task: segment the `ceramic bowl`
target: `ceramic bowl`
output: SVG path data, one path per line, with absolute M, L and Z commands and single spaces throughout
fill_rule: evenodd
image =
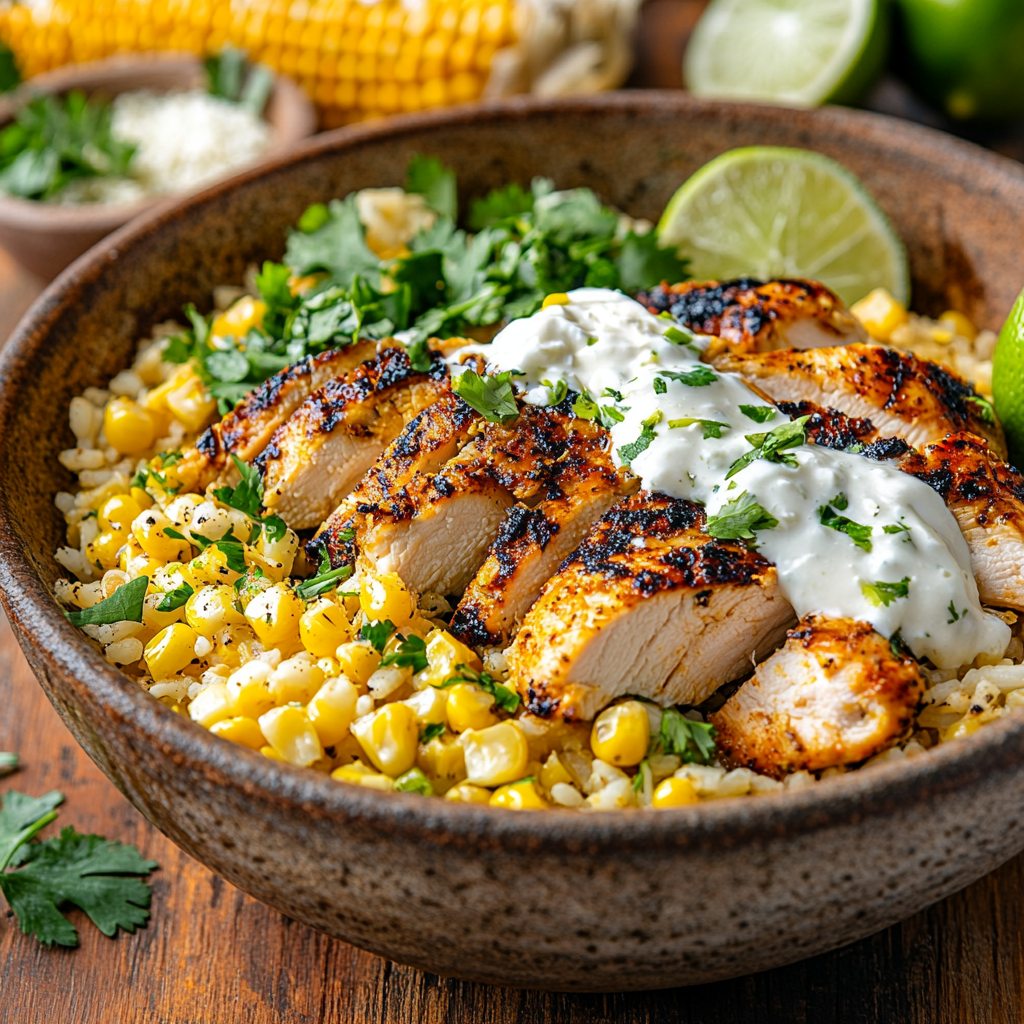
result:
M 152 197 L 138 202 L 70 207 L 41 203 L 0 194 L 0 245 L 30 271 L 48 281 L 95 243 L 140 214 L 165 201 L 167 197 Z M 110 98 L 124 92 L 146 89 L 161 92 L 200 88 L 206 83 L 202 62 L 188 54 L 171 54 L 115 58 L 64 67 L 29 80 L 15 97 L 0 100 L 0 128 L 13 119 L 19 95 L 37 93 L 64 94 L 76 88 L 89 95 Z M 306 94 L 290 79 L 276 76 L 264 115 L 271 128 L 271 140 L 260 162 L 276 158 L 315 131 L 317 117 Z
M 151 698 L 107 663 L 65 619 L 50 597 L 64 522 L 52 504 L 53 492 L 72 483 L 54 456 L 74 441 L 67 425 L 68 400 L 88 385 L 101 385 L 130 361 L 135 338 L 191 300 L 203 302 L 217 283 L 241 282 L 247 263 L 281 256 L 287 229 L 307 205 L 369 186 L 399 185 L 411 153 L 436 154 L 458 170 L 462 197 L 545 174 L 564 187 L 591 185 L 606 200 L 639 217 L 655 218 L 677 185 L 707 160 L 731 147 L 761 143 L 814 148 L 835 157 L 860 176 L 908 242 L 917 308 L 929 313 L 957 307 L 985 326 L 998 326 L 1024 278 L 1024 168 L 945 136 L 882 117 L 838 109 L 804 112 L 698 101 L 679 94 L 625 94 L 558 102 L 517 101 L 367 125 L 322 137 L 291 156 L 136 221 L 96 247 L 53 283 L 22 323 L 0 359 L 0 585 L 12 623 L 40 683 L 79 742 L 133 804 L 185 851 L 246 892 L 301 922 L 394 960 L 442 974 L 508 985 L 579 991 L 640 989 L 695 984 L 770 968 L 864 937 L 963 887 L 1024 847 L 1024 718 L 1012 716 L 909 762 L 883 765 L 776 796 L 732 799 L 654 813 L 519 813 L 362 789 L 272 761 L 212 736 Z

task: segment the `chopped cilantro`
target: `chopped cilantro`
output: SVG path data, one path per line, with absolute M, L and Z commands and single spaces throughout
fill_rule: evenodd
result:
M 339 583 L 352 575 L 353 570 L 351 565 L 345 565 L 335 569 L 330 569 L 329 561 L 325 558 L 326 568 L 322 564 L 317 575 L 303 581 L 295 586 L 295 593 L 304 600 L 309 600 L 335 588 Z
M 760 459 L 792 466 L 798 465 L 795 456 L 786 452 L 786 449 L 799 446 L 805 443 L 806 437 L 805 426 L 810 417 L 804 416 L 780 425 L 765 433 L 746 435 L 745 439 L 753 446 L 752 450 L 739 458 L 731 465 L 725 479 L 730 478 L 755 461 Z
M 705 366 L 698 366 L 689 371 L 661 371 L 666 377 L 692 387 L 707 386 L 715 382 L 719 377 Z
M 560 378 L 553 382 L 546 379 L 542 380 L 541 384 L 545 386 L 549 392 L 548 406 L 557 405 L 564 400 L 568 392 L 568 387 L 567 382 Z
M 861 581 L 861 590 L 866 599 L 875 607 L 888 606 L 898 598 L 908 598 L 910 578 L 905 576 L 902 580 L 895 582 L 876 581 L 872 583 L 865 581 Z
M 960 615 L 956 610 L 952 599 L 951 598 L 948 608 L 951 617 L 947 620 L 947 624 L 952 624 L 956 622 L 960 619 Z
M 406 192 L 422 195 L 429 206 L 439 214 L 454 221 L 457 215 L 457 189 L 455 173 L 438 159 L 415 154 L 411 159 L 406 170 Z
M 581 418 L 590 420 L 596 418 L 601 413 L 598 404 L 586 393 L 584 392 L 579 394 L 572 404 L 572 409 L 575 415 Z
M 428 346 L 427 345 L 427 340 L 424 338 L 416 341 L 408 346 L 408 352 L 411 368 L 418 373 L 424 373 L 429 372 L 433 364 Z
M 66 613 L 69 620 L 74 626 L 111 624 L 123 621 L 141 622 L 144 602 L 149 580 L 148 576 L 142 576 L 122 584 L 107 598 L 88 608 Z
M 742 404 L 738 407 L 743 414 L 755 422 L 762 424 L 771 419 L 776 414 L 776 408 L 769 406 L 762 406 Z
M 695 335 L 687 329 L 683 329 L 678 326 L 671 326 L 665 332 L 663 337 L 670 342 L 677 345 L 695 347 Z
M 818 508 L 820 524 L 826 527 L 846 534 L 855 545 L 867 552 L 872 552 L 872 543 L 870 538 L 874 529 L 869 525 L 863 525 L 838 514 L 829 504 Z M 843 502 L 838 507 L 845 508 L 847 504 L 845 497 L 839 495 Z
M 508 371 L 492 376 L 482 376 L 471 370 L 467 370 L 453 380 L 452 387 L 464 401 L 491 422 L 506 424 L 518 418 L 519 412 L 511 382 L 511 375 Z
M 745 490 L 736 498 L 725 504 L 717 514 L 709 516 L 707 520 L 707 534 L 718 539 L 739 539 L 752 540 L 755 536 L 755 531 L 771 529 L 778 525 L 778 520 L 769 513 L 751 496 Z
M 183 582 L 182 584 L 173 590 L 166 593 L 157 606 L 156 610 L 159 612 L 169 612 L 174 611 L 185 605 L 194 592 L 193 588 L 187 583 Z
M 409 667 L 415 673 L 425 670 L 428 666 L 425 640 L 415 635 L 405 638 L 399 635 L 400 642 L 396 651 L 384 656 L 381 662 L 381 668 L 393 664 L 398 668 Z
M 520 703 L 519 694 L 497 681 L 486 671 L 477 671 L 464 664 L 457 664 L 456 673 L 448 677 L 442 684 L 431 684 L 437 688 L 446 688 L 460 682 L 465 682 L 475 684 L 494 697 L 496 706 L 512 715 L 518 708 Z
M 224 504 L 251 517 L 257 516 L 261 505 L 263 490 L 262 479 L 259 471 L 232 453 L 231 458 L 242 480 L 236 488 L 222 487 L 214 491 L 215 497 Z
M 667 391 L 667 386 L 665 380 L 659 377 L 655 377 L 653 381 L 653 389 L 656 394 L 665 394 Z
M 695 424 L 701 424 L 704 439 L 716 439 L 721 438 L 721 433 L 722 429 L 730 429 L 730 424 L 723 422 L 690 417 L 669 420 L 667 425 L 671 428 L 680 428 L 689 426 Z
M 900 628 L 898 629 L 890 636 L 890 650 L 893 657 L 901 659 L 914 656 L 902 636 Z
M 651 282 L 680 282 L 686 277 L 686 261 L 679 258 L 675 249 L 661 246 L 656 232 L 652 230 L 642 235 L 629 231 L 623 241 L 617 262 L 619 273 L 619 287 L 628 292 L 637 291 L 650 286 Z
M 428 723 L 420 733 L 419 737 L 419 741 L 424 744 L 428 743 L 444 734 L 445 730 L 445 726 L 443 723 L 435 722 L 433 723 Z
M 388 619 L 371 623 L 364 623 L 361 628 L 360 635 L 363 640 L 367 640 L 378 653 L 383 654 L 387 643 L 396 628 L 393 622 Z
M 606 406 L 600 406 L 599 414 L 602 425 L 607 429 L 611 429 L 613 425 L 624 421 L 625 417 L 623 412 L 613 406 Z
M 59 837 L 34 843 L 34 836 L 58 816 L 56 809 L 63 800 L 63 794 L 53 791 L 35 799 L 10 789 L 0 805 L 0 888 L 24 933 L 35 936 L 44 945 L 76 946 L 79 933 L 59 909 L 68 904 L 79 906 L 105 935 L 113 936 L 119 927 L 131 933 L 148 921 L 151 891 L 141 877 L 150 874 L 158 865 L 141 857 L 136 847 L 106 840 L 99 836 L 78 834 L 73 827 L 63 828 Z
M 910 526 L 902 522 L 888 525 L 883 527 L 883 532 L 892 535 L 904 533 L 903 541 L 910 542 Z
M 657 435 L 653 427 L 662 419 L 662 414 L 659 409 L 641 423 L 641 434 L 635 442 L 619 447 L 618 452 L 623 462 L 628 465 L 640 454 L 648 448 Z
M 610 387 L 606 387 L 601 397 L 610 397 L 616 401 L 621 403 L 624 399 L 622 393 Z
M 418 794 L 424 796 L 434 796 L 433 786 L 422 770 L 414 767 L 397 778 L 394 783 L 394 790 L 401 792 Z
M 994 426 L 996 423 L 996 418 L 991 403 L 980 395 L 966 396 L 965 401 L 971 405 L 981 420 L 989 426 Z
M 699 722 L 687 718 L 675 708 L 668 708 L 663 713 L 660 730 L 656 739 L 666 754 L 676 754 L 685 762 L 691 763 L 708 764 L 716 755 L 715 728 L 709 723 Z

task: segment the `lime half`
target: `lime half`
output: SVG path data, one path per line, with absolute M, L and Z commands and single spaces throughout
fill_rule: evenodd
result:
M 689 41 L 683 69 L 689 90 L 698 95 L 812 107 L 826 102 L 853 103 L 870 88 L 884 65 L 888 48 L 888 21 L 882 0 L 712 0 Z
M 674 194 L 656 228 L 662 245 L 676 247 L 690 260 L 689 271 L 693 278 L 725 280 L 746 275 L 762 279 L 802 277 L 820 280 L 850 305 L 877 287 L 885 288 L 904 305 L 909 301 L 909 279 L 905 251 L 889 220 L 853 174 L 824 155 L 804 150 L 772 147 L 752 147 L 728 151 L 702 167 Z
M 1020 467 L 1024 458 L 1024 291 L 1016 301 L 1000 332 L 993 360 L 992 388 L 995 411 L 1004 429 L 1011 462 Z

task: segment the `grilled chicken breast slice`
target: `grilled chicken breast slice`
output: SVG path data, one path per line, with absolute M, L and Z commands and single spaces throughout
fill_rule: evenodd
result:
M 801 769 L 813 771 L 860 762 L 894 744 L 909 732 L 925 685 L 915 659 L 894 654 L 888 641 L 865 622 L 808 615 L 790 632 L 784 646 L 757 667 L 754 674 L 710 719 L 716 728 L 719 754 L 730 763 L 778 778 Z
M 986 604 L 1024 611 L 1024 476 L 1011 466 L 993 456 L 984 441 L 968 433 L 957 433 L 918 452 L 907 452 L 897 463 L 900 469 L 927 482 L 942 495 L 956 518 L 970 550 L 972 570 L 978 585 L 980 598 Z
M 809 401 L 823 408 L 834 408 L 852 417 L 869 419 L 880 435 L 902 437 L 915 448 L 939 441 L 950 432 L 968 431 L 986 439 L 1000 456 L 1005 450 L 1002 432 L 986 403 L 967 382 L 938 365 L 895 350 L 876 345 L 854 344 L 846 346 L 800 352 L 782 351 L 748 355 L 722 352 L 712 361 L 718 370 L 736 372 L 776 403 Z
M 691 282 L 658 288 L 637 296 L 655 314 L 667 311 L 677 321 L 696 333 L 714 337 L 707 354 L 712 358 L 723 350 L 738 353 L 763 353 L 785 348 L 804 349 L 841 345 L 867 340 L 867 334 L 839 297 L 819 282 L 799 279 L 783 279 L 764 282 L 744 278 L 726 282 Z
M 698 504 L 644 491 L 615 505 L 549 582 L 525 618 L 507 654 L 511 678 L 534 715 L 589 720 L 615 697 L 628 693 L 641 694 L 663 705 L 699 703 L 724 683 L 748 673 L 755 652 L 766 655 L 780 642 L 794 614 L 778 589 L 776 570 L 760 555 L 733 541 L 716 541 L 703 532 L 704 512 Z
M 282 370 L 254 389 L 231 411 L 198 438 L 195 445 L 174 467 L 176 478 L 191 489 L 200 491 L 218 479 L 230 480 L 238 476 L 230 459 L 231 453 L 244 461 L 250 461 L 263 450 L 276 429 L 298 409 L 310 394 L 334 378 L 346 373 L 373 356 L 377 349 L 376 342 L 360 342 L 306 358 Z
M 292 416 L 275 431 L 269 442 L 253 462 L 263 476 L 265 507 L 282 516 L 295 530 L 317 526 L 353 487 L 410 419 L 437 399 L 446 385 L 447 365 L 436 355 L 429 373 L 414 372 L 404 346 L 382 348 L 375 357 L 313 392 Z
M 548 498 L 532 509 L 521 503 L 507 509 L 487 559 L 468 586 L 451 621 L 451 632 L 468 644 L 476 646 L 505 646 L 514 628 L 539 595 L 544 584 L 616 501 L 639 488 L 640 480 L 627 468 L 617 469 L 612 461 L 610 435 L 591 420 L 575 420 L 570 427 L 569 470 L 558 475 L 559 496 Z
M 351 534 L 355 514 L 370 515 L 389 512 L 392 504 L 405 505 L 410 500 L 404 489 L 419 476 L 436 474 L 470 440 L 472 427 L 479 420 L 479 414 L 447 388 L 433 404 L 413 418 L 383 452 L 351 493 L 328 518 L 307 547 L 307 556 L 316 565 L 325 552 L 334 567 L 355 562 L 355 547 Z

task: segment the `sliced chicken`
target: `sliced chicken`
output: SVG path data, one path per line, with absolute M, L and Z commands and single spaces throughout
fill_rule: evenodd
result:
M 701 531 L 705 521 L 700 505 L 645 491 L 616 504 L 550 581 L 524 619 L 508 654 L 510 677 L 534 715 L 587 720 L 617 696 L 634 692 L 664 705 L 700 703 L 722 684 L 749 673 L 752 657 L 768 655 L 781 640 L 794 615 L 779 591 L 775 567 L 741 543 L 715 540 Z
M 298 409 L 310 394 L 332 379 L 353 369 L 374 355 L 377 349 L 376 342 L 360 342 L 306 358 L 282 370 L 254 389 L 229 413 L 210 427 L 197 439 L 196 443 L 173 468 L 175 477 L 189 489 L 202 491 L 207 485 L 219 479 L 229 480 L 238 477 L 229 456 L 233 454 L 244 461 L 250 461 L 263 450 L 276 429 Z
M 855 344 L 803 352 L 783 351 L 746 355 L 721 352 L 713 361 L 718 370 L 736 372 L 775 402 L 809 401 L 821 407 L 837 409 L 851 417 L 868 419 L 880 435 L 902 437 L 914 448 L 939 441 L 948 433 L 966 430 L 985 438 L 999 455 L 1005 451 L 1002 432 L 986 403 L 967 382 L 940 366 L 883 346 Z
M 418 477 L 435 475 L 470 439 L 472 430 L 480 415 L 454 393 L 446 389 L 439 399 L 409 422 L 385 450 L 351 493 L 328 518 L 307 546 L 307 556 L 313 564 L 319 564 L 321 555 L 325 553 L 335 568 L 355 561 L 355 548 L 353 538 L 354 518 L 357 513 L 363 516 L 387 515 L 411 508 L 411 499 L 405 489 Z
M 487 559 L 466 590 L 451 622 L 451 631 L 466 643 L 480 647 L 505 645 L 516 625 L 537 598 L 543 586 L 562 561 L 572 553 L 594 525 L 618 499 L 639 489 L 640 480 L 625 467 L 617 470 L 611 458 L 609 435 L 592 421 L 575 419 L 570 428 L 569 459 L 574 468 L 558 475 L 559 496 L 547 498 L 534 508 L 519 503 L 507 510 Z
M 727 762 L 779 778 L 797 770 L 819 771 L 829 767 L 857 763 L 886 749 L 909 733 L 925 685 L 915 659 L 893 653 L 888 641 L 865 622 L 808 615 L 789 633 L 785 645 L 757 667 L 755 673 L 710 719 L 716 728 L 719 753 Z
M 714 337 L 707 354 L 712 358 L 723 350 L 738 354 L 763 353 L 785 348 L 804 349 L 841 345 L 867 340 L 867 334 L 839 297 L 819 282 L 799 279 L 760 282 L 748 277 L 726 282 L 690 282 L 659 288 L 637 296 L 653 313 L 668 312 L 677 321 L 696 333 Z
M 414 416 L 436 400 L 446 388 L 447 366 L 437 355 L 428 374 L 413 371 L 405 347 L 390 347 L 380 350 L 375 357 L 313 392 L 292 416 L 276 430 L 267 445 L 253 462 L 263 476 L 265 507 L 282 516 L 294 530 L 317 526 L 370 468 L 383 450 Z
M 837 450 L 847 450 L 872 442 L 878 438 L 872 420 L 848 416 L 836 408 L 823 408 L 809 401 L 790 402 L 782 401 L 776 404 L 780 411 L 792 419 L 809 416 L 805 426 L 807 438 L 817 444 Z
M 977 582 L 981 599 L 986 604 L 1024 611 L 1024 477 L 1016 469 L 993 456 L 984 441 L 970 434 L 958 432 L 918 452 L 906 453 L 898 462 L 899 468 L 927 482 L 942 495 L 956 518 L 970 550 L 972 570 Z

